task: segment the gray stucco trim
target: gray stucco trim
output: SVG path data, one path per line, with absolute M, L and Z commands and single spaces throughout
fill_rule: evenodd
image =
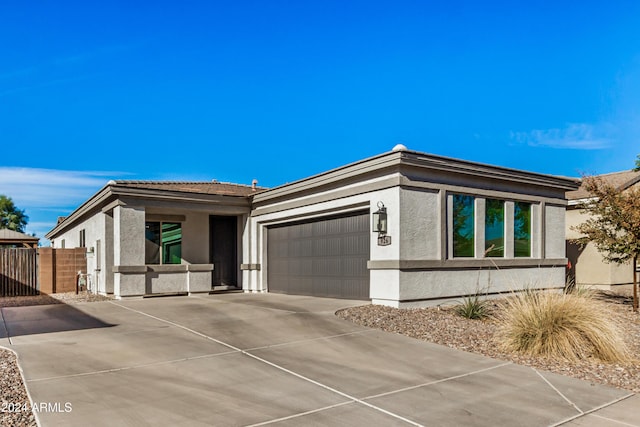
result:
M 259 205 L 265 202 L 271 202 L 275 199 L 289 196 L 303 191 L 344 181 L 350 178 L 359 177 L 366 174 L 383 169 L 396 167 L 400 166 L 401 152 L 391 152 L 357 162 L 297 181 L 267 190 L 253 196 L 253 201 L 255 205 Z
M 270 220 L 264 220 L 260 219 L 261 211 L 260 215 L 252 215 L 252 217 L 257 219 L 260 224 L 267 226 L 271 226 L 286 223 L 293 221 L 305 221 L 328 216 L 344 214 L 360 211 L 369 211 L 370 207 L 368 200 L 367 202 L 361 202 L 344 205 L 335 208 L 333 207 L 325 209 L 317 209 L 310 213 L 281 216 Z
M 416 180 L 406 176 L 401 176 L 400 185 L 404 188 L 410 188 L 429 189 L 437 191 L 443 191 L 448 193 L 465 194 L 481 197 L 505 200 L 506 201 L 518 201 L 536 203 L 543 201 L 560 206 L 566 206 L 567 202 L 561 198 L 556 198 L 510 191 L 501 191 L 493 189 L 488 189 L 475 187 L 473 181 L 469 181 L 469 185 L 457 185 Z
M 52 240 L 60 233 L 66 229 L 71 227 L 85 215 L 105 204 L 108 199 L 112 197 L 112 194 L 108 184 L 97 192 L 93 197 L 86 201 L 75 210 L 60 223 L 45 235 L 47 239 Z
M 254 207 L 251 213 L 253 217 L 304 207 L 353 196 L 386 189 L 398 186 L 407 189 L 417 189 L 423 191 L 463 194 L 468 194 L 480 197 L 499 199 L 509 201 L 518 201 L 534 203 L 546 202 L 553 205 L 566 206 L 566 201 L 562 199 L 515 192 L 499 191 L 474 187 L 471 180 L 468 186 L 446 184 L 415 180 L 409 177 L 396 175 L 380 180 L 362 184 L 356 188 L 336 189 L 330 192 L 282 202 L 270 206 L 266 204 L 259 206 L 258 195 L 254 197 Z M 360 180 L 373 179 L 377 176 L 362 176 Z
M 367 266 L 369 270 L 433 270 L 437 269 L 442 270 L 471 269 L 484 268 L 508 268 L 531 267 L 553 267 L 566 266 L 567 262 L 567 258 L 549 259 L 535 259 L 527 258 L 505 259 L 496 258 L 490 259 L 485 258 L 481 259 L 470 259 L 436 260 L 380 260 L 368 261 Z
M 486 292 L 476 292 L 472 293 L 447 296 L 441 296 L 429 298 L 407 299 L 400 299 L 396 302 L 403 303 L 410 303 L 434 301 L 442 301 L 443 303 L 447 303 L 469 297 L 472 297 L 477 295 L 486 298 L 499 298 L 505 296 L 509 296 L 526 291 L 526 289 L 518 289 L 517 290 Z M 536 288 L 536 291 L 556 291 L 563 288 L 563 286 L 556 287 Z M 395 302 L 397 300 L 388 300 Z
M 112 269 L 114 273 L 133 274 L 143 274 L 147 272 L 147 266 L 143 265 L 114 265 Z
M 452 173 L 458 175 L 466 175 L 473 178 L 480 178 L 494 180 L 502 182 L 511 182 L 523 185 L 545 187 L 568 191 L 577 189 L 579 185 L 578 181 L 574 179 L 541 174 L 443 157 L 408 150 L 397 152 L 389 152 L 332 170 L 301 180 L 265 191 L 255 195 L 253 200 L 256 205 L 291 196 L 298 193 L 344 181 L 349 178 L 357 177 L 387 168 L 397 169 L 402 165 L 410 166 L 424 170 L 431 170 L 436 172 Z
M 214 264 L 187 264 L 186 267 L 187 267 L 187 271 L 194 272 L 200 272 L 213 271 L 214 269 Z
M 160 222 L 158 221 L 167 222 L 186 222 L 186 215 L 180 215 L 158 214 L 146 214 L 145 219 L 147 221 L 153 221 Z
M 187 272 L 187 264 L 171 264 L 169 265 L 147 265 L 147 271 L 150 272 L 166 273 L 179 272 Z
M 298 208 L 345 198 L 380 190 L 399 186 L 401 183 L 401 177 L 397 176 L 392 176 L 386 179 L 361 185 L 356 188 L 339 189 L 327 194 L 321 194 L 301 199 L 297 199 L 280 203 L 274 206 L 257 207 L 253 209 L 251 213 L 252 217 L 274 213 L 286 210 Z
M 181 208 L 194 207 L 202 207 L 206 205 L 208 209 L 218 207 L 228 209 L 232 209 L 241 213 L 249 212 L 251 204 L 250 197 L 228 195 L 193 193 L 184 193 L 172 191 L 131 188 L 117 184 L 109 183 L 91 197 L 44 236 L 52 241 L 58 235 L 73 226 L 87 215 L 97 210 L 108 211 L 118 206 L 130 205 L 142 207 L 154 205 L 166 207 L 168 203 L 180 202 Z
M 138 200 L 176 201 L 216 204 L 215 203 L 236 206 L 250 206 L 250 201 L 248 196 L 238 196 L 214 194 L 194 193 L 186 193 L 163 190 L 155 190 L 132 188 L 124 187 L 113 184 L 110 188 L 113 194 L 121 198 L 128 198 Z
M 141 274 L 149 272 L 167 273 L 178 272 L 184 272 L 188 271 L 195 272 L 201 272 L 212 271 L 214 268 L 213 264 L 168 264 L 164 265 L 117 265 L 113 266 L 113 273 L 136 274 Z

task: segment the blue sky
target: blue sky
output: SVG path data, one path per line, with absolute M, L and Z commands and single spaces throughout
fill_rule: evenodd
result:
M 571 176 L 631 169 L 640 146 L 640 1 L 527 2 L 405 1 L 209 1 L 201 2 L 77 1 L 4 2 L 0 19 L 0 140 L 5 151 L 0 157 L 0 194 L 6 194 L 31 217 L 27 231 L 43 236 L 55 223 L 57 217 L 67 214 L 111 179 L 145 179 L 218 180 L 249 184 L 254 177 L 264 186 L 276 186 L 390 150 L 397 142 L 419 151 L 544 173 Z

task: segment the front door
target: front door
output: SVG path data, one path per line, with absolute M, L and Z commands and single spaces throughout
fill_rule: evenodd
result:
M 210 216 L 210 261 L 214 266 L 212 274 L 212 286 L 237 286 L 237 217 L 233 216 Z

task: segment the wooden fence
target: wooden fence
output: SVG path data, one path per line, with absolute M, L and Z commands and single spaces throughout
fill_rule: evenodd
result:
M 38 278 L 37 249 L 12 249 L 0 248 L 0 297 L 11 296 L 39 295 Z

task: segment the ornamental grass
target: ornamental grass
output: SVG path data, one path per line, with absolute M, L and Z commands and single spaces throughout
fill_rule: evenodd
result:
M 526 355 L 576 360 L 594 357 L 606 362 L 625 362 L 630 360 L 630 354 L 610 310 L 602 302 L 598 301 L 594 292 L 586 291 L 570 293 L 537 292 L 528 290 L 504 300 L 497 311 L 498 329 L 496 336 L 498 343 L 504 350 L 516 352 Z

